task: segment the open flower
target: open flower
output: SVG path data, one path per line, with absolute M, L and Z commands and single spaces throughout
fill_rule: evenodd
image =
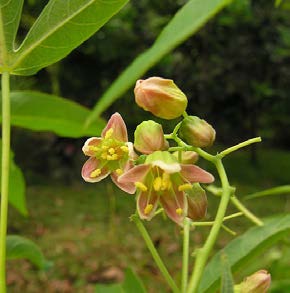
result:
M 137 188 L 138 192 L 137 199 L 137 208 L 140 218 L 149 220 L 153 217 L 159 202 L 162 205 L 167 215 L 175 222 L 181 225 L 185 216 L 187 216 L 187 210 L 188 206 L 187 197 L 185 192 L 192 189 L 192 183 L 198 182 L 205 183 L 213 182 L 214 178 L 211 174 L 194 165 L 184 164 L 179 164 L 176 158 L 168 152 L 164 151 L 157 151 L 147 156 L 145 163 L 134 167 L 119 177 L 118 181 L 123 184 L 134 184 Z
M 128 138 L 126 126 L 120 114 L 115 112 L 110 118 L 100 137 L 93 137 L 88 139 L 85 143 L 82 149 L 85 155 L 90 157 L 83 166 L 81 174 L 84 180 L 91 183 L 98 182 L 105 178 L 110 174 L 113 181 L 119 188 L 129 193 L 134 193 L 136 189 L 133 183 L 124 185 L 117 180 L 119 176 L 130 169 L 133 165 L 132 160 L 136 156 L 133 150 L 133 143 L 128 142 Z

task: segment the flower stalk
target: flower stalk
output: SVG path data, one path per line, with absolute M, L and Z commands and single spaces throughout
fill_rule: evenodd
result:
M 10 157 L 9 159 L 10 145 L 10 81 L 10 76 L 8 72 L 3 72 L 1 81 L 2 85 L 2 154 L 1 177 L 1 199 L 0 232 L 0 293 L 6 293 L 6 240 L 7 228 L 8 206 L 9 177 L 9 165 Z
M 219 206 L 214 223 L 205 243 L 203 247 L 197 251 L 196 258 L 195 266 L 189 282 L 188 289 L 187 293 L 197 293 L 199 285 L 206 263 L 210 253 L 216 241 L 219 232 L 222 225 L 228 204 L 230 199 L 231 191 L 227 176 L 223 165 L 221 159 L 217 159 L 214 163 L 218 172 L 222 184 L 223 192 Z
M 179 293 L 180 291 L 168 271 L 159 255 L 147 231 L 142 222 L 138 216 L 139 215 L 131 215 L 131 220 L 135 223 L 145 242 L 155 262 L 163 276 L 174 293 Z
M 182 274 L 181 287 L 181 291 L 182 293 L 186 293 L 187 292 L 188 274 L 188 268 L 189 248 L 189 238 L 191 222 L 189 218 L 185 218 L 184 220 L 183 233 L 183 250 L 182 269 Z

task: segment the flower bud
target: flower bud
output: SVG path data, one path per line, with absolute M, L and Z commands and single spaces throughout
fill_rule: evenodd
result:
M 159 150 L 166 150 L 169 146 L 167 141 L 164 139 L 164 135 L 163 130 L 161 125 L 151 120 L 147 121 L 145 121 L 138 125 L 135 131 L 134 136 L 134 147 L 139 151 L 145 154 L 149 154 Z
M 135 95 L 135 100 L 138 105 L 146 111 L 149 111 L 156 116 L 165 119 L 173 119 L 178 117 L 182 115 L 185 110 L 187 106 L 187 98 L 183 92 L 176 86 L 173 80 L 160 78 L 161 77 L 152 77 L 145 80 L 138 80 L 135 87 L 134 91 Z
M 182 151 L 181 154 L 181 159 L 180 163 L 185 164 L 195 164 L 197 162 L 198 158 L 198 154 L 196 152 L 192 151 Z M 172 154 L 177 158 L 179 158 L 179 153 L 180 152 L 176 151 Z
M 200 183 L 195 183 L 192 185 L 192 189 L 186 191 L 187 200 L 188 202 L 188 212 L 187 217 L 188 217 L 193 220 L 198 220 L 202 219 L 206 216 L 207 208 L 207 200 L 206 193 L 203 188 L 198 184 Z
M 204 120 L 196 116 L 188 116 L 183 120 L 180 128 L 179 131 L 180 138 L 181 138 L 187 143 L 193 146 L 198 147 L 204 147 L 211 146 L 213 143 L 215 139 L 215 133 L 216 135 L 214 128 Z
M 238 285 L 235 286 L 235 292 L 244 293 L 244 292 L 249 293 L 266 293 L 270 286 L 271 281 L 271 277 L 269 273 L 265 270 L 260 270 L 244 279 L 244 281 Z

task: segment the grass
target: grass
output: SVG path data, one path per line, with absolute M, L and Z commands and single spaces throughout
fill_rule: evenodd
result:
M 80 181 L 72 186 L 30 186 L 27 190 L 27 198 L 30 215 L 26 220 L 15 211 L 11 209 L 9 217 L 9 233 L 22 235 L 34 240 L 42 249 L 46 257 L 54 263 L 53 267 L 47 272 L 39 272 L 25 260 L 9 261 L 8 266 L 8 275 L 9 293 L 26 292 L 37 293 L 46 288 L 44 292 L 94 292 L 95 283 L 107 283 L 121 281 L 125 267 L 132 267 L 144 281 L 149 292 L 168 292 L 167 287 L 152 260 L 134 224 L 129 220 L 129 216 L 135 212 L 135 203 L 134 196 L 125 194 L 112 185 L 109 180 L 98 184 L 85 184 Z M 237 194 L 242 199 L 245 194 L 283 184 L 289 184 L 290 164 L 290 154 L 286 152 L 269 150 L 262 150 L 259 154 L 259 166 L 252 166 L 247 158 L 248 153 L 243 151 L 238 152 L 225 159 L 225 164 L 228 171 L 231 184 L 237 187 Z M 156 246 L 168 265 L 170 271 L 179 281 L 181 265 L 180 257 L 182 236 L 179 228 L 159 216 L 146 224 Z M 245 202 L 259 216 L 267 216 L 277 213 L 290 211 L 289 195 L 270 197 Z M 290 254 L 286 244 L 282 244 L 268 251 L 263 260 L 249 267 L 244 273 L 250 273 L 255 269 L 272 266 L 274 276 L 279 277 L 281 273 L 289 265 L 282 255 Z M 191 250 L 201 245 L 205 239 L 209 228 L 197 228 L 191 235 Z M 235 219 L 228 225 L 240 234 L 252 225 L 245 219 Z M 209 202 L 208 213 L 208 218 L 213 219 L 218 202 L 218 198 L 208 195 Z M 222 231 L 215 249 L 221 248 L 233 237 Z M 237 211 L 232 206 L 227 213 Z

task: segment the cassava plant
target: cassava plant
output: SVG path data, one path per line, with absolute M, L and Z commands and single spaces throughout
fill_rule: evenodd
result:
M 210 154 L 202 149 L 214 144 L 216 132 L 210 124 L 196 116 L 190 116 L 186 111 L 187 99 L 184 93 L 170 80 L 158 77 L 152 77 L 145 80 L 138 80 L 134 89 L 136 103 L 145 110 L 149 111 L 157 117 L 169 120 L 183 117 L 170 134 L 164 134 L 162 125 L 151 120 L 143 122 L 137 126 L 134 135 L 134 143 L 129 142 L 125 122 L 119 113 L 113 114 L 102 132 L 101 137 L 93 137 L 88 139 L 83 146 L 84 155 L 89 156 L 82 169 L 82 176 L 85 181 L 93 183 L 98 182 L 105 178 L 110 174 L 113 181 L 119 188 L 129 194 L 136 194 L 136 213 L 129 217 L 136 225 L 162 274 L 173 292 L 193 293 L 198 292 L 207 262 L 221 229 L 231 230 L 224 225 L 223 221 L 244 215 L 258 226 L 264 226 L 263 222 L 250 211 L 234 196 L 235 188 L 230 185 L 222 159 L 236 150 L 261 141 L 260 137 L 250 139 L 214 155 Z M 183 229 L 183 248 L 181 285 L 179 287 L 167 270 L 141 220 L 150 220 L 163 213 Z M 209 222 L 199 221 L 205 219 L 207 208 L 207 198 L 205 188 L 210 190 L 212 186 L 201 186 L 212 183 L 215 179 L 213 175 L 197 166 L 196 163 L 198 155 L 215 166 L 221 185 L 219 189 L 220 197 L 220 202 L 214 221 Z M 227 285 L 229 291 L 223 288 L 221 292 L 258 292 L 263 293 L 267 292 L 270 286 L 271 277 L 266 271 L 262 270 L 247 278 L 240 284 Z M 202 247 L 193 252 L 195 256 L 194 270 L 189 274 L 189 235 L 191 227 L 209 224 L 212 228 Z M 230 200 L 239 211 L 234 214 L 226 215 L 226 211 Z
M 231 2 L 230 0 L 190 0 L 178 11 L 161 32 L 152 47 L 139 56 L 119 77 L 104 94 L 92 110 L 86 108 L 66 99 L 34 91 L 11 91 L 10 81 L 11 75 L 30 76 L 63 58 L 100 28 L 129 1 L 127 0 L 50 0 L 44 8 L 22 41 L 17 36 L 24 0 L 0 0 L 0 60 L 2 111 L 1 190 L 0 241 L 0 293 L 6 293 L 6 272 L 5 265 L 7 259 L 26 258 L 43 270 L 47 263 L 39 248 L 31 241 L 23 237 L 15 235 L 7 235 L 8 202 L 24 215 L 28 214 L 25 202 L 25 184 L 22 172 L 13 161 L 13 154 L 10 148 L 10 137 L 11 125 L 23 127 L 35 131 L 51 131 L 60 136 L 76 138 L 101 135 L 87 140 L 82 151 L 90 157 L 83 167 L 82 176 L 87 182 L 97 182 L 110 175 L 114 183 L 124 191 L 137 196 L 137 212 L 130 217 L 136 224 L 161 272 L 174 292 L 209 292 L 215 289 L 221 276 L 220 265 L 221 259 L 225 259 L 223 272 L 222 292 L 231 292 L 233 285 L 230 270 L 236 271 L 244 262 L 290 231 L 290 220 L 289 215 L 278 216 L 263 222 L 247 209 L 236 197 L 234 187 L 229 184 L 222 160 L 227 155 L 243 147 L 260 141 L 260 138 L 254 138 L 214 155 L 207 153 L 203 148 L 212 144 L 215 139 L 215 129 L 205 121 L 196 116 L 190 116 L 186 113 L 187 99 L 183 93 L 172 81 L 159 78 L 153 78 L 137 82 L 135 90 L 137 104 L 161 118 L 168 119 L 183 117 L 171 133 L 164 135 L 162 125 L 152 121 L 145 121 L 136 128 L 134 143 L 128 142 L 126 126 L 121 116 L 117 113 L 113 114 L 106 127 L 100 115 L 109 105 L 123 94 L 140 77 L 163 57 L 192 35 L 219 11 Z M 163 212 L 183 230 L 183 261 L 181 286 L 177 285 L 167 270 L 143 225 L 141 220 L 149 220 Z M 207 262 L 221 227 L 231 232 L 223 222 L 241 215 L 245 216 L 258 226 L 235 239 L 225 248 L 223 254 L 219 253 Z M 213 226 L 202 248 L 197 250 L 194 269 L 188 281 L 189 231 L 193 226 Z M 262 270 L 247 278 L 242 283 L 235 286 L 236 292 L 264 292 L 268 288 L 270 280 L 269 274 Z M 205 218 L 207 207 L 206 190 L 221 198 L 219 208 L 214 221 L 197 221 Z M 198 156 L 212 163 L 216 168 L 222 186 L 209 185 L 214 179 L 213 175 L 195 165 Z M 289 186 L 283 186 L 252 195 L 252 197 L 289 192 Z M 225 215 L 229 201 L 240 211 L 231 215 Z M 135 279 L 130 271 L 126 274 L 125 283 Z

